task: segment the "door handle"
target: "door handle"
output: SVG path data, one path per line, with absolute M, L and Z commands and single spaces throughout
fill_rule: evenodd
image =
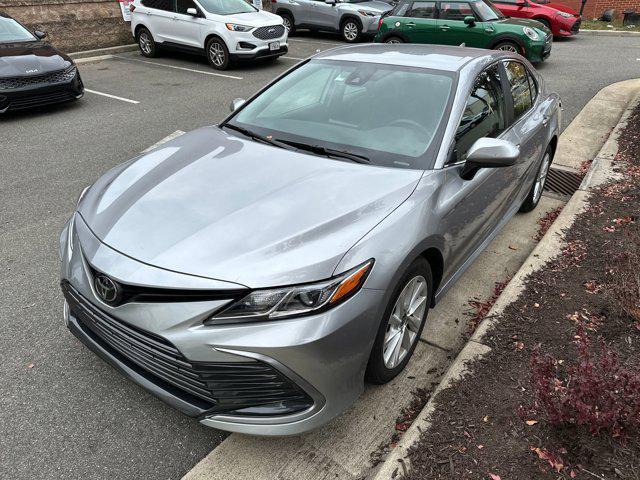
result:
M 405 26 L 410 27 L 414 27 L 416 24 L 414 22 L 410 22 L 410 23 L 405 24 Z
M 446 31 L 450 30 L 451 27 L 447 25 L 443 25 L 439 28 L 441 28 L 441 30 Z

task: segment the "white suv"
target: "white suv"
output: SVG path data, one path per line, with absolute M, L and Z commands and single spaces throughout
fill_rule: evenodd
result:
M 155 56 L 159 47 L 171 47 L 204 52 L 213 68 L 225 70 L 238 59 L 276 58 L 288 52 L 287 39 L 287 32 L 280 17 L 271 13 L 259 10 L 243 0 L 135 0 L 131 7 L 131 24 L 132 32 L 144 56 L 151 57 Z

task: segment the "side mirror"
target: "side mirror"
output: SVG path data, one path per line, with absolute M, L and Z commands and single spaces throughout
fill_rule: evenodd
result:
M 475 24 L 475 17 L 471 16 L 465 16 L 464 19 L 464 23 L 469 26 L 474 26 Z
M 36 30 L 35 32 L 34 30 L 34 35 L 39 39 L 41 40 L 47 37 L 47 33 L 45 32 Z
M 335 0 L 324 0 L 326 4 L 333 5 L 334 5 L 338 2 Z
M 195 17 L 199 16 L 199 13 L 197 9 L 192 7 L 191 7 L 186 10 L 186 12 L 187 14 Z
M 246 100 L 242 98 L 237 98 L 231 101 L 230 108 L 231 112 L 235 112 L 237 110 L 245 103 L 246 103 Z
M 520 157 L 520 148 L 512 143 L 504 140 L 492 138 L 484 137 L 479 139 L 469 148 L 464 166 L 460 174 L 462 178 L 466 180 L 471 179 L 480 168 L 500 168 L 514 165 Z

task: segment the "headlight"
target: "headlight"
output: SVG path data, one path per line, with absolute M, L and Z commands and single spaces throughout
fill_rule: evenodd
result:
M 358 10 L 358 14 L 359 13 L 364 16 L 368 16 L 373 17 L 378 15 L 378 13 L 370 11 L 362 10 Z
M 255 27 L 242 25 L 239 24 L 227 23 L 225 24 L 228 30 L 239 32 L 247 32 L 253 29 Z
M 561 11 L 558 11 L 557 14 L 565 18 L 569 18 L 573 17 L 573 15 L 569 13 Z
M 227 308 L 206 320 L 204 324 L 218 324 L 272 320 L 314 313 L 331 308 L 351 297 L 360 290 L 373 266 L 374 260 L 370 260 L 344 273 L 325 281 L 309 284 L 268 289 L 256 290 L 247 295 Z
M 524 27 L 523 28 L 523 32 L 532 40 L 539 40 L 540 37 L 539 36 L 537 32 L 532 28 L 526 26 Z

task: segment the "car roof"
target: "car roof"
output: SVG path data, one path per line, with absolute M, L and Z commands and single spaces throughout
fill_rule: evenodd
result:
M 439 70 L 453 72 L 457 72 L 461 70 L 468 64 L 474 60 L 488 60 L 502 58 L 502 54 L 496 51 L 467 47 L 426 44 L 362 44 L 364 45 L 342 46 L 316 54 L 313 58 L 320 59 L 338 60 L 368 63 L 379 63 Z

